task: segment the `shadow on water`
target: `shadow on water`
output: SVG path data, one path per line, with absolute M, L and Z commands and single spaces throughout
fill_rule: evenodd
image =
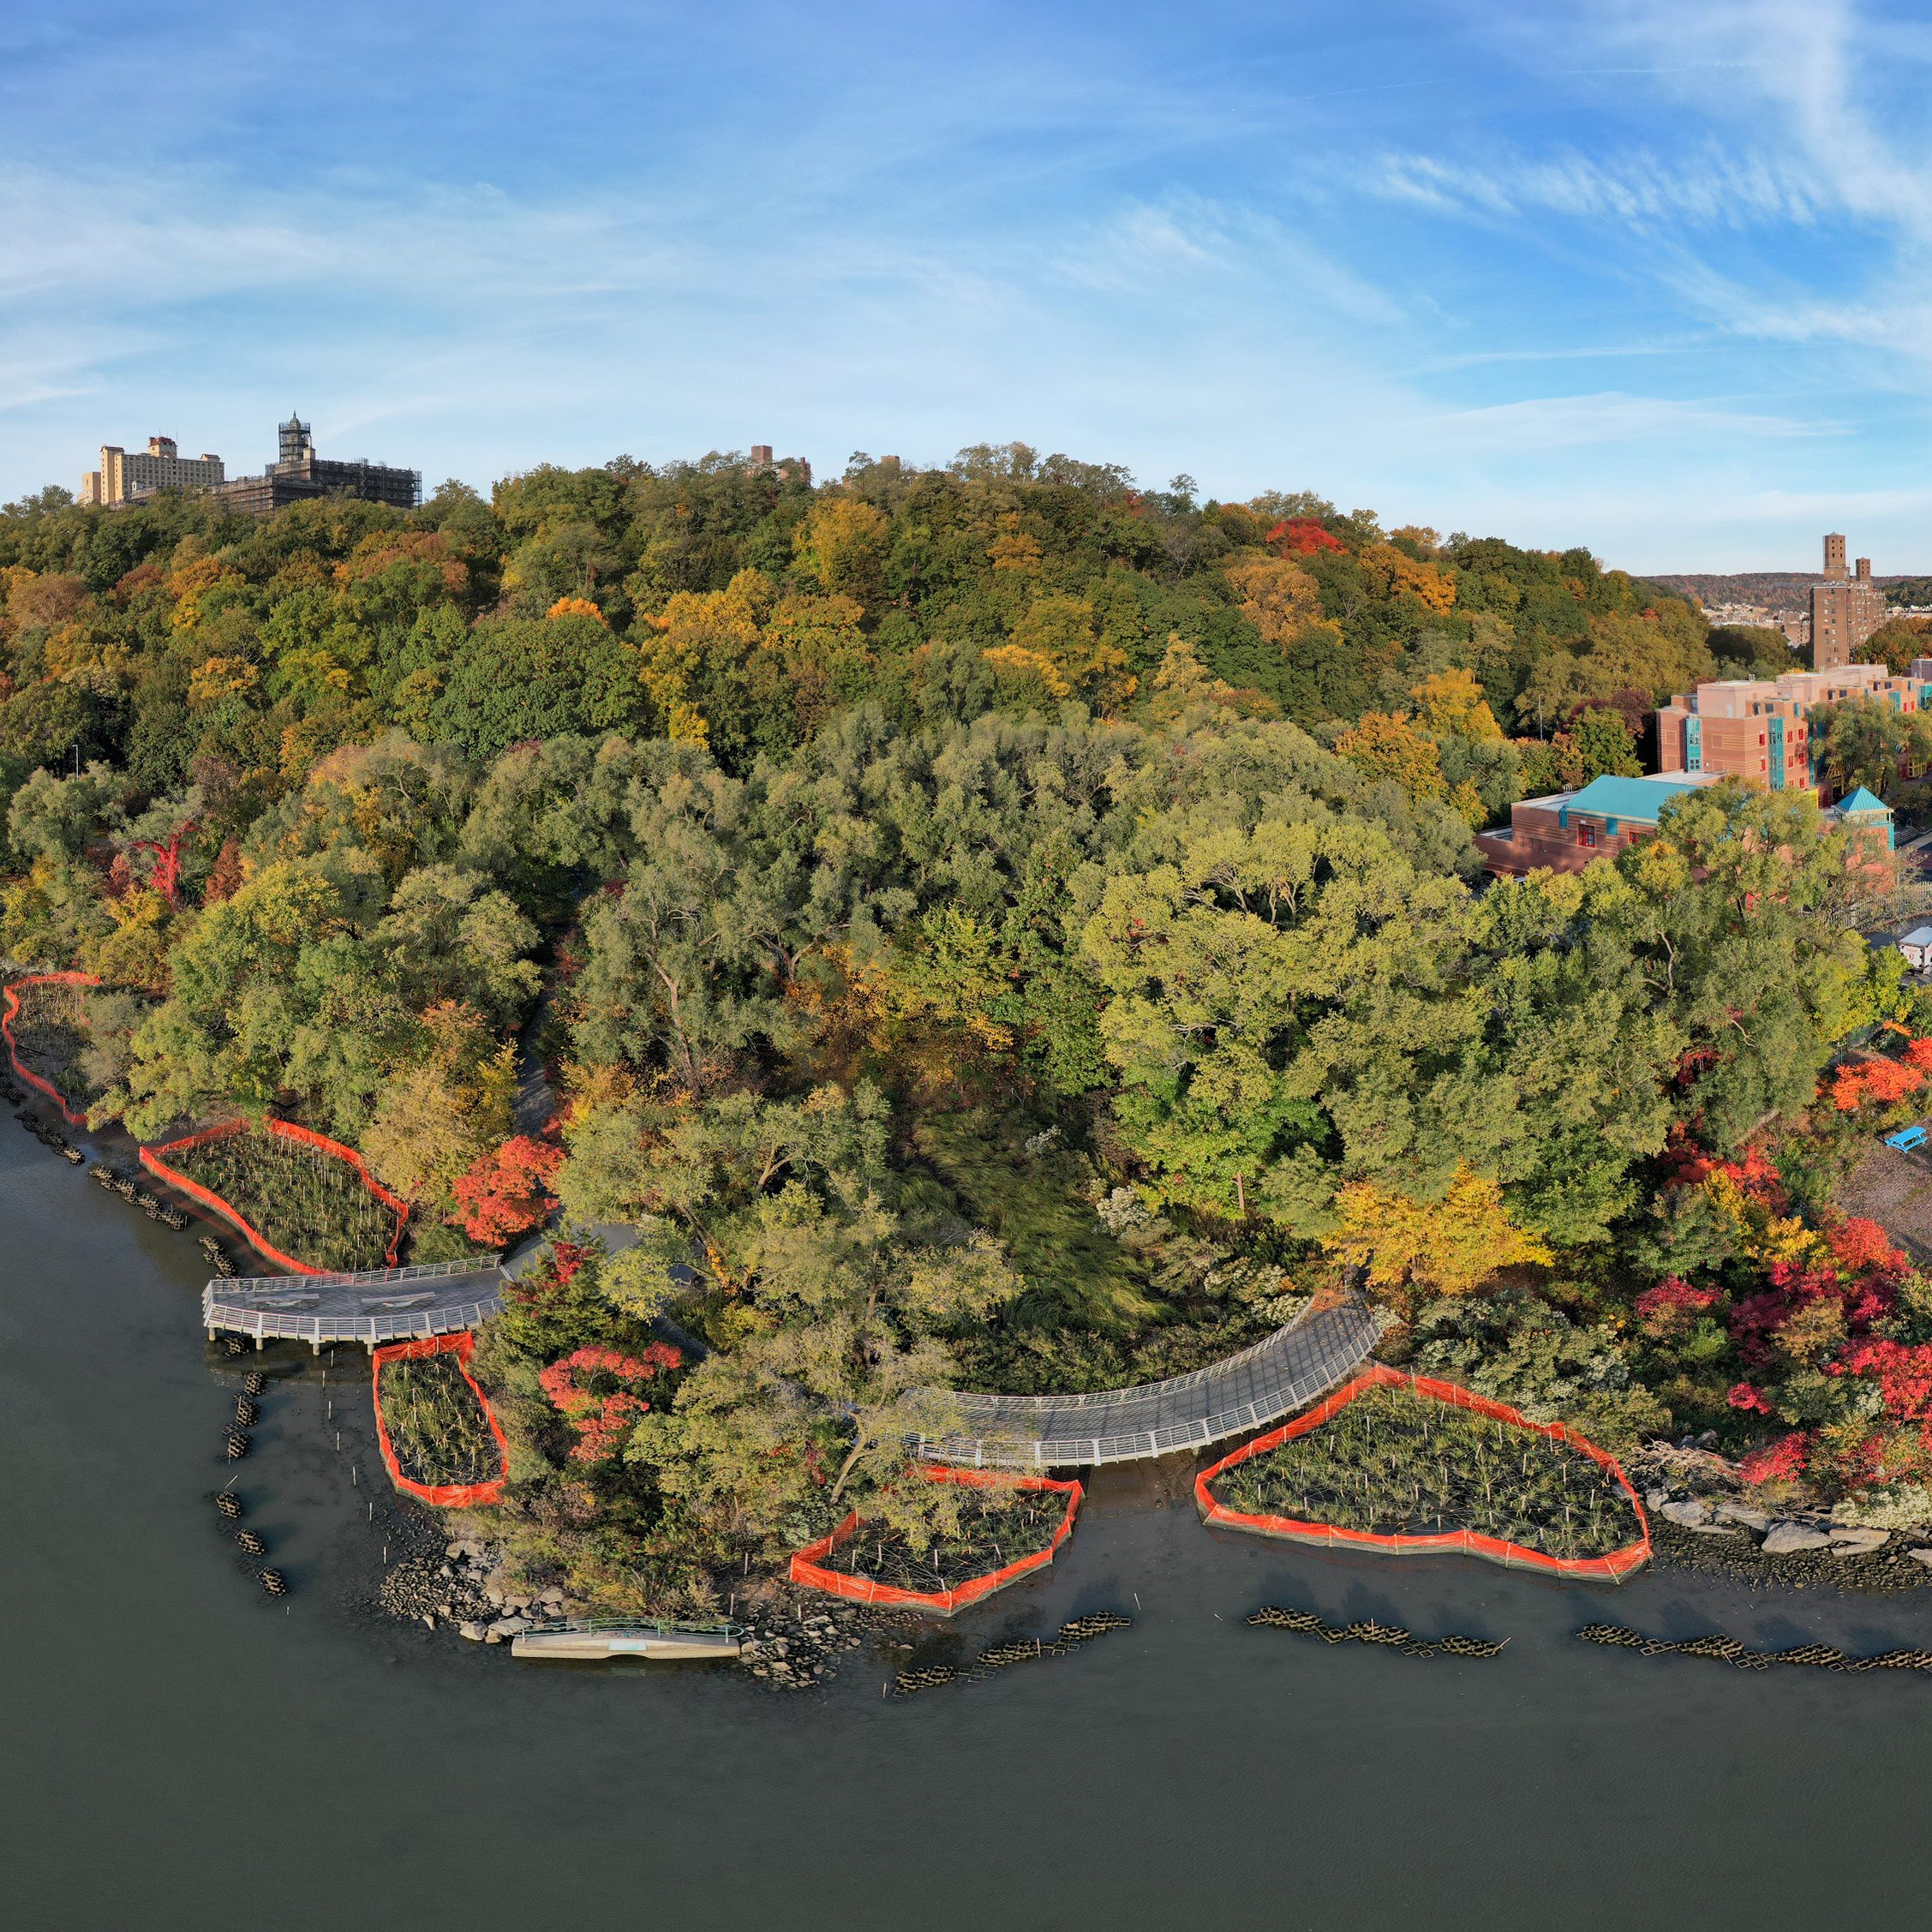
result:
M 236 1907 L 286 1932 L 367 1922 L 452 1932 L 584 1922 L 857 1929 L 1388 1926 L 1779 1928 L 1889 1922 L 1929 1875 L 1921 1823 L 1932 1789 L 1932 1681 L 1645 1659 L 1576 1643 L 1577 1628 L 1599 1618 L 1677 1638 L 1721 1629 L 1760 1648 L 1821 1640 L 1857 1652 L 1932 1642 L 1932 1596 L 1775 1595 L 1684 1573 L 1645 1575 L 1615 1590 L 1520 1576 L 1465 1559 L 1348 1557 L 1201 1529 L 1181 1461 L 1101 1474 L 1060 1563 L 918 1641 L 917 1655 L 949 1662 L 1102 1609 L 1136 1619 L 1101 1642 L 901 1700 L 881 1696 L 903 1654 L 855 1651 L 828 1686 L 780 1696 L 726 1669 L 537 1666 L 368 1612 L 398 1520 L 372 1443 L 366 1356 L 210 1351 L 199 1334 L 194 1241 L 147 1223 L 18 1132 L 0 1136 L 0 1542 L 8 1606 L 0 1785 L 9 1922 L 40 1932 L 195 1932 Z M 1417 1659 L 1244 1624 L 1265 1604 L 1510 1641 L 1497 1660 Z M 248 1456 L 230 1465 L 221 1450 L 242 1375 L 267 1375 Z M 267 1556 L 248 1559 L 211 1498 L 230 1477 Z M 290 1580 L 285 1602 L 266 1598 L 253 1573 L 266 1563 Z

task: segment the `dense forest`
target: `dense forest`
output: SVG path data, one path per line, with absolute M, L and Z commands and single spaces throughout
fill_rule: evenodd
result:
M 921 1537 L 949 1498 L 902 1480 L 908 1433 L 945 1427 L 948 1389 L 1092 1390 L 1203 1365 L 1355 1279 L 1390 1309 L 1392 1352 L 1616 1441 L 1690 1430 L 1773 1458 L 1767 1474 L 1852 1492 L 1917 1477 L 1932 1359 L 1932 1295 L 1878 1235 L 1830 1205 L 1851 1146 L 1906 1090 L 1878 1083 L 1818 1103 L 1845 1041 L 1919 1023 L 1913 996 L 1854 930 L 1873 882 L 1808 799 L 1719 786 L 1672 806 L 1657 838 L 1582 875 L 1483 890 L 1470 834 L 1521 797 L 1640 766 L 1645 715 L 1661 693 L 1758 667 L 1766 644 L 1592 559 L 1379 523 L 1302 493 L 1228 505 L 1017 445 L 970 449 L 942 471 L 858 457 L 834 484 L 727 457 L 513 476 L 485 497 L 449 483 L 413 515 L 350 499 L 230 518 L 189 495 L 100 511 L 50 492 L 0 513 L 0 948 L 12 972 L 73 967 L 99 976 L 75 1023 L 69 1091 L 145 1141 L 233 1117 L 290 1119 L 349 1143 L 410 1208 L 410 1259 L 499 1247 L 561 1212 L 564 1233 L 476 1357 L 511 1432 L 512 1487 L 498 1523 L 529 1568 L 609 1608 L 707 1604 L 721 1572 L 784 1550 L 854 1503 Z M 601 1385 L 559 1408 L 559 1364 L 635 1361 L 655 1346 L 648 1391 Z M 548 1119 L 517 1118 L 533 1066 L 547 1070 Z M 642 1231 L 619 1252 L 569 1233 L 596 1225 Z

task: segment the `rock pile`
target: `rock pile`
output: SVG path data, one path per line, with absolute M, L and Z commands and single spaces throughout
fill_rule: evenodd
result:
M 864 1630 L 860 1611 L 840 1603 L 830 1607 L 802 1604 L 793 1618 L 771 1618 L 764 1624 L 747 1627 L 739 1660 L 755 1677 L 775 1689 L 798 1690 L 834 1676 L 841 1654 L 862 1646 Z
M 560 1588 L 532 1592 L 511 1582 L 504 1559 L 475 1538 L 460 1538 L 447 1543 L 440 1556 L 434 1552 L 404 1558 L 387 1571 L 379 1596 L 383 1607 L 395 1616 L 422 1620 L 429 1629 L 450 1624 L 471 1641 L 499 1642 L 543 1623 L 568 1616 L 573 1607 Z
M 1796 1587 L 1827 1583 L 1867 1589 L 1902 1590 L 1932 1579 L 1932 1529 L 1907 1532 L 1844 1523 L 1821 1510 L 1764 1507 L 1723 1458 L 1694 1448 L 1654 1445 L 1632 1461 L 1631 1473 L 1651 1519 L 1656 1559 L 1669 1566 L 1723 1574 L 1753 1582 Z

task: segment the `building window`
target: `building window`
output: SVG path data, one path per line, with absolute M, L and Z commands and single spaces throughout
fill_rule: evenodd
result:
M 1597 842 L 1596 828 L 1588 824 L 1578 827 L 1577 843 L 1581 847 L 1594 847 Z

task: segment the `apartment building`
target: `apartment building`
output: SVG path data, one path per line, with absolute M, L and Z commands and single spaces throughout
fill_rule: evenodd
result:
M 1882 664 L 1842 664 L 1827 670 L 1785 673 L 1774 679 L 1732 679 L 1702 683 L 1690 693 L 1675 695 L 1656 715 L 1659 764 L 1665 769 L 1717 776 L 1735 775 L 1775 790 L 1818 786 L 1820 780 L 1811 756 L 1809 716 L 1819 705 L 1860 697 L 1888 703 L 1902 713 L 1932 708 L 1932 658 L 1916 661 L 1909 676 L 1897 677 Z
M 1498 877 L 1520 877 L 1534 870 L 1577 873 L 1597 858 L 1610 857 L 1656 831 L 1662 809 L 1672 799 L 1720 781 L 1720 774 L 1675 771 L 1643 778 L 1601 775 L 1577 791 L 1519 801 L 1512 806 L 1510 828 L 1476 834 L 1475 842 L 1486 870 Z M 1888 873 L 1894 841 L 1893 814 L 1880 799 L 1862 787 L 1823 815 L 1830 825 L 1849 828 L 1854 834 L 1858 863 L 1881 875 Z
M 1873 580 L 1869 558 L 1857 559 L 1854 571 L 1846 569 L 1846 539 L 1839 533 L 1825 535 L 1823 579 L 1812 586 L 1809 593 L 1812 664 L 1816 672 L 1848 667 L 1869 637 L 1887 621 L 1885 595 Z
M 175 439 L 159 435 L 150 437 L 145 452 L 130 452 L 119 446 L 102 446 L 99 470 L 84 474 L 80 493 L 81 502 L 101 507 L 134 501 L 164 488 L 204 487 L 221 483 L 224 477 L 224 462 L 219 456 L 206 452 L 197 458 L 181 458 Z

